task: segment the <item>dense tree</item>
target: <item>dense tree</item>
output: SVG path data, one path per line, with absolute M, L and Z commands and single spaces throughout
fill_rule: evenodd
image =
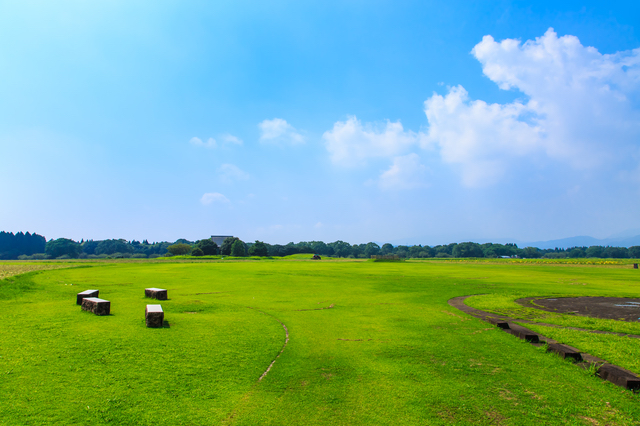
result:
M 365 257 L 370 258 L 374 255 L 378 255 L 379 254 L 381 249 L 379 245 L 373 242 L 368 242 L 365 247 L 364 252 Z
M 231 256 L 235 256 L 239 257 L 246 256 L 246 249 L 245 245 L 241 240 L 237 239 L 232 245 L 231 250 Z
M 240 241 L 241 240 L 237 237 L 229 237 L 224 240 L 220 250 L 222 255 L 227 255 L 225 256 L 231 255 L 232 246 L 236 241 Z
M 63 256 L 67 256 L 71 258 L 77 258 L 80 253 L 82 248 L 80 244 L 70 239 L 63 238 L 59 238 L 55 240 L 51 240 L 46 243 L 45 252 L 48 255 L 53 258 L 57 258 Z
M 329 244 L 333 249 L 334 250 L 334 254 L 339 257 L 347 257 L 352 254 L 351 246 L 350 244 L 340 240 L 337 241 Z
M 604 252 L 604 256 L 602 257 L 613 258 L 627 258 L 628 256 L 628 252 L 627 248 L 621 247 L 607 247 Z
M 198 247 L 196 247 L 191 251 L 191 255 L 194 256 L 204 256 L 204 254 L 203 250 Z
M 525 247 L 522 252 L 522 256 L 525 258 L 537 258 L 541 257 L 541 253 L 540 253 L 538 248 L 534 247 Z
M 591 258 L 598 258 L 603 257 L 604 252 L 605 248 L 601 246 L 590 246 L 586 251 L 586 257 Z
M 254 244 L 250 247 L 248 253 L 252 256 L 268 256 L 268 249 L 264 242 L 258 241 L 256 240 Z
M 381 255 L 385 255 L 392 254 L 394 250 L 394 246 L 389 243 L 386 243 L 382 245 L 380 252 Z
M 95 247 L 94 252 L 96 255 L 105 254 L 110 255 L 116 253 L 134 253 L 134 247 L 129 244 L 126 240 L 122 239 L 109 239 L 98 242 L 97 246 Z
M 633 246 L 628 248 L 628 253 L 630 257 L 635 259 L 640 258 L 640 246 Z
M 568 254 L 568 257 L 573 258 L 584 258 L 586 255 L 586 251 L 581 248 L 576 247 L 576 248 L 571 249 Z
M 24 255 L 28 256 L 33 254 L 45 252 L 46 239 L 42 236 L 35 233 L 32 234 L 28 232 L 25 233 L 19 232 L 14 235 L 14 233 L 0 232 L 0 259 L 17 259 L 18 256 Z
M 178 244 L 174 244 L 167 247 L 167 251 L 174 256 L 181 255 L 185 255 L 191 252 L 192 248 L 192 246 L 188 244 L 180 243 L 176 243 Z
M 196 242 L 195 247 L 199 248 L 204 254 L 205 255 L 217 255 L 218 253 L 218 246 L 215 242 L 210 239 L 204 239 Z
M 467 257 L 483 257 L 484 255 L 482 248 L 479 244 L 471 242 L 465 242 L 456 245 L 452 251 L 452 257 L 458 257 L 462 258 Z

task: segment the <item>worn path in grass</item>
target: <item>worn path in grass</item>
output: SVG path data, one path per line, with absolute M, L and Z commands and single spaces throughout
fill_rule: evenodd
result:
M 0 300 L 0 395 L 0 424 L 43 424 L 47 423 L 172 425 L 229 423 L 239 425 L 477 424 L 481 425 L 598 424 L 634 425 L 640 416 L 639 397 L 602 381 L 447 305 L 447 299 L 467 294 L 584 295 L 589 294 L 629 296 L 639 288 L 638 274 L 626 269 L 481 264 L 261 261 L 255 262 L 102 264 L 87 268 L 50 271 L 18 277 L 23 283 L 21 295 Z M 168 288 L 170 300 L 161 302 L 171 328 L 147 329 L 144 325 L 144 287 Z M 75 293 L 90 288 L 99 288 L 101 297 L 112 301 L 112 316 L 96 317 L 75 306 Z M 268 374 L 259 382 L 259 378 L 281 352 Z M 290 338 L 284 351 L 285 333 L 282 324 L 286 325 Z

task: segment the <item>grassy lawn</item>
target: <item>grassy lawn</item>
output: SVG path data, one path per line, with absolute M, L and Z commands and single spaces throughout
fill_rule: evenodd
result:
M 422 424 L 535 425 L 635 425 L 640 417 L 640 397 L 591 376 L 587 372 L 448 306 L 447 299 L 468 294 L 493 295 L 468 299 L 470 303 L 525 309 L 508 304 L 518 297 L 574 295 L 639 296 L 640 274 L 630 268 L 575 265 L 410 261 L 397 263 L 294 259 L 284 260 L 188 262 L 84 262 L 82 267 L 30 272 L 0 282 L 0 424 L 135 424 L 146 425 L 255 424 L 408 425 Z M 144 325 L 145 287 L 168 288 L 170 300 L 161 302 L 170 328 L 148 329 Z M 111 316 L 100 317 L 82 311 L 75 303 L 75 293 L 88 289 L 100 289 L 100 297 L 112 301 Z M 263 381 L 257 381 L 285 344 L 283 323 L 291 336 L 285 349 Z

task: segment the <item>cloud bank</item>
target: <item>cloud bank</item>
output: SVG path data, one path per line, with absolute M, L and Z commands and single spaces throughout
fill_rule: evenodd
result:
M 509 38 L 498 43 L 489 35 L 473 48 L 472 53 L 482 65 L 484 74 L 504 90 L 517 89 L 529 99 L 506 104 L 488 104 L 482 101 L 472 101 L 462 86 L 453 87 L 445 97 L 435 94 L 425 102 L 425 111 L 429 124 L 427 143 L 439 146 L 443 162 L 461 167 L 462 182 L 468 186 L 480 186 L 495 183 L 502 177 L 514 159 L 535 155 L 568 165 L 577 170 L 591 169 L 612 166 L 625 156 L 637 152 L 640 133 L 640 117 L 638 103 L 640 88 L 640 49 L 612 54 L 601 54 L 595 48 L 582 46 L 576 36 L 559 36 L 550 28 L 543 36 L 523 43 Z
M 423 103 L 429 128 L 423 134 L 405 130 L 400 123 L 387 121 L 385 125 L 363 124 L 355 117 L 336 122 L 331 130 L 325 132 L 323 138 L 332 162 L 337 166 L 350 167 L 365 165 L 370 158 L 389 159 L 391 167 L 379 176 L 379 186 L 384 189 L 420 187 L 424 182 L 421 158 L 434 155 L 424 150 L 435 150 L 440 161 L 458 171 L 463 185 L 470 187 L 488 186 L 503 180 L 507 174 L 517 172 L 524 164 L 539 167 L 567 167 L 575 171 L 605 170 L 635 175 L 640 157 L 640 49 L 601 55 L 595 48 L 583 46 L 577 37 L 569 35 L 560 37 L 550 28 L 543 36 L 524 42 L 512 39 L 497 42 L 490 36 L 486 36 L 470 51 L 482 65 L 483 73 L 502 90 L 514 90 L 522 93 L 522 99 L 500 105 L 472 99 L 461 85 L 451 87 L 445 95 L 434 94 Z M 629 167 L 630 158 L 636 162 Z

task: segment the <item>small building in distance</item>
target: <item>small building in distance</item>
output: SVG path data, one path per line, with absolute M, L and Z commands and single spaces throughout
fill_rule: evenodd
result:
M 219 248 L 220 247 L 221 247 L 225 239 L 229 238 L 233 238 L 233 236 L 227 236 L 213 235 L 212 237 L 211 235 L 211 240 L 217 244 Z

